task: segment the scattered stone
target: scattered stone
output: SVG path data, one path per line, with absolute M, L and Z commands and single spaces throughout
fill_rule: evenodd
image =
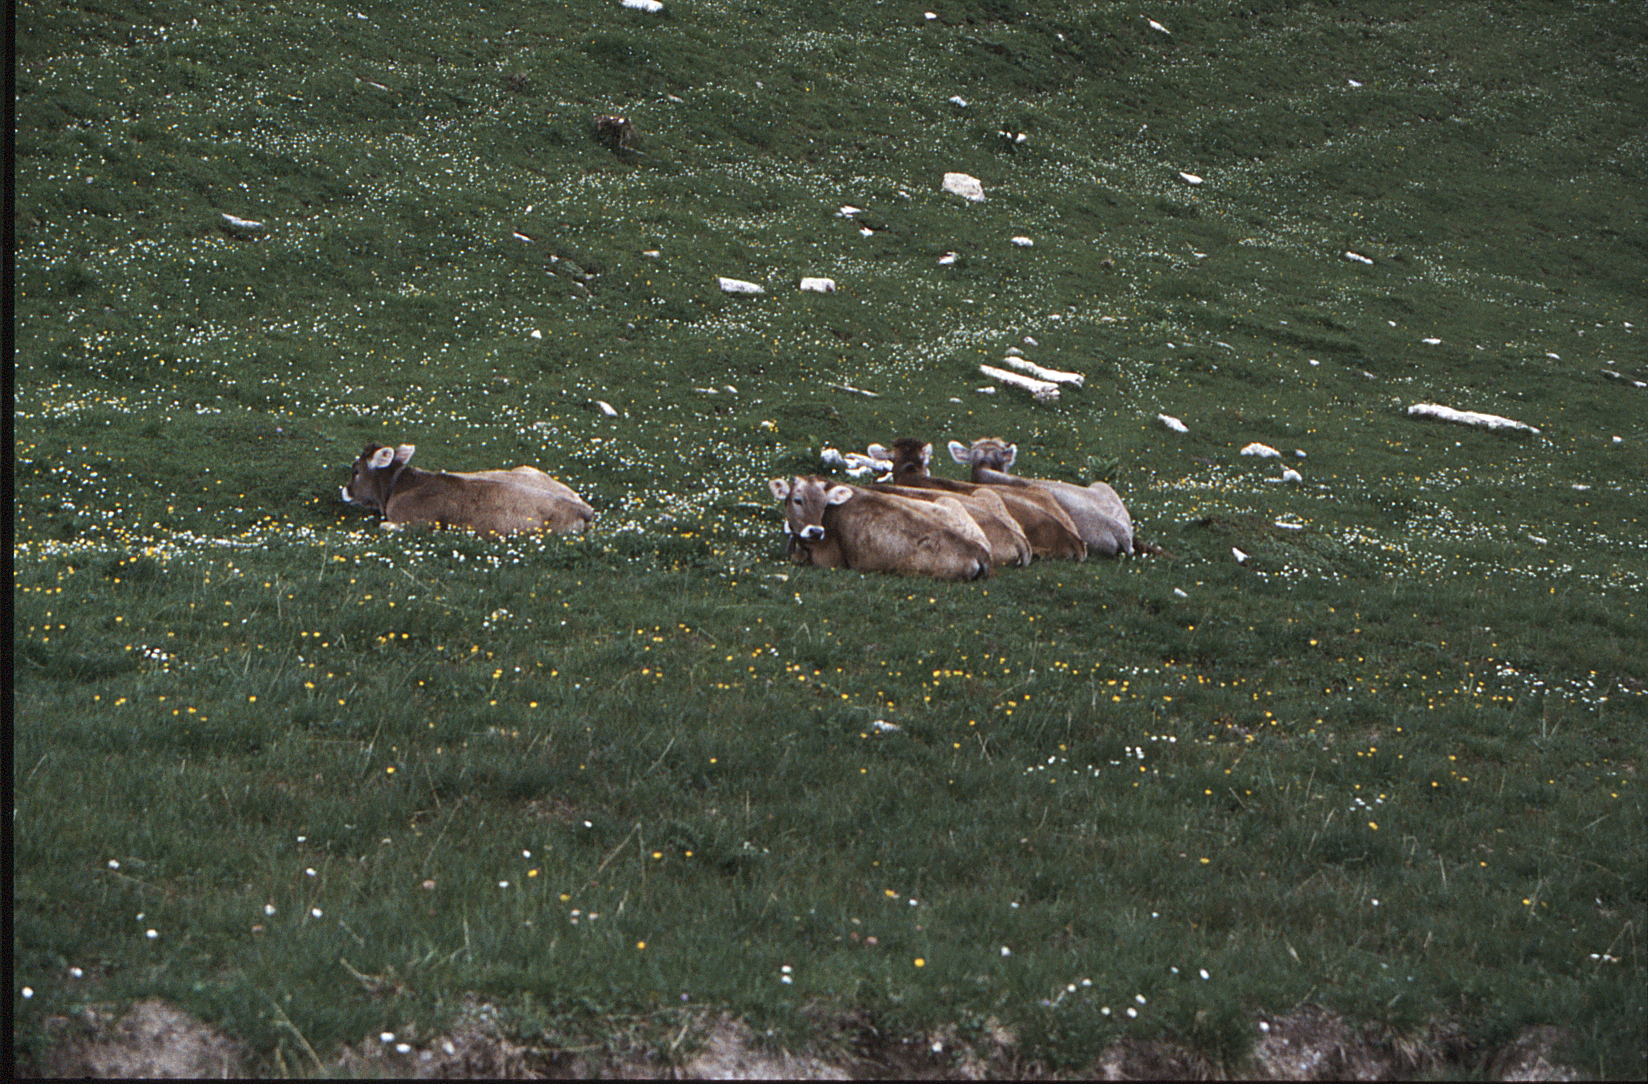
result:
M 952 193 L 973 202 L 982 202 L 985 198 L 981 182 L 976 178 L 966 174 L 953 172 L 944 174 L 942 186 L 944 191 Z
M 1419 403 L 1407 407 L 1407 414 L 1412 417 L 1427 417 L 1449 422 L 1494 430 L 1504 429 L 1534 433 L 1541 432 L 1538 428 L 1501 416 L 1469 411 L 1463 411 L 1437 404 Z

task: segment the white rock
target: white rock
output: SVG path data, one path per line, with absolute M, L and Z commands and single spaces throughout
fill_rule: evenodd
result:
M 622 0 L 622 5 L 628 8 L 648 13 L 657 13 L 662 11 L 664 6 L 659 0 Z
M 650 250 L 645 250 L 640 254 L 644 257 L 652 259 L 657 259 L 661 257 L 661 251 L 654 249 Z
M 513 238 L 522 242 L 531 242 L 532 238 L 517 231 L 512 231 Z
M 530 333 L 530 337 L 534 339 L 542 339 L 543 337 L 541 330 L 535 329 Z
M 804 292 L 831 293 L 836 292 L 836 284 L 833 279 L 820 277 L 802 277 L 799 284 L 799 289 Z
M 1612 444 L 1623 444 L 1623 437 L 1616 435 L 1612 437 Z
M 1147 18 L 1147 22 L 1150 28 L 1171 36 L 1171 32 L 1163 25 L 1155 20 Z
M 1421 403 L 1412 405 L 1406 410 L 1409 416 L 1434 418 L 1440 420 L 1494 430 L 1506 429 L 1540 433 L 1538 428 L 1501 416 L 1460 410 L 1436 404 Z
M 1193 186 L 1204 184 L 1202 177 L 1190 173 L 1181 171 L 1179 175 L 1184 181 Z
M 1188 594 L 1180 588 L 1175 587 L 1173 590 L 1174 597 L 1183 598 L 1189 598 Z
M 967 100 L 958 95 L 953 95 L 948 100 L 949 102 L 959 107 L 966 107 L 968 104 Z
M 603 414 L 609 417 L 616 417 L 619 413 L 608 403 L 597 399 L 594 404 L 601 410 Z
M 1035 244 L 1030 237 L 1019 235 L 1021 236 L 1015 236 L 1010 239 L 1012 244 L 1019 247 L 1031 247 Z
M 871 727 L 878 732 L 884 733 L 897 731 L 901 728 L 896 724 L 883 720 L 875 720 L 871 723 Z
M 1255 456 L 1263 458 L 1280 457 L 1281 453 L 1277 450 L 1265 444 L 1255 442 L 1244 446 L 1239 453 L 1244 456 Z
M 1283 471 L 1281 477 L 1282 481 L 1288 483 L 1299 483 L 1303 481 L 1301 474 L 1295 470 L 1288 468 Z
M 1347 79 L 1348 84 L 1353 88 L 1360 88 L 1363 84 L 1363 83 L 1354 79 Z
M 1180 433 L 1189 433 L 1188 427 L 1179 419 L 1173 416 L 1158 413 L 1157 418 L 1167 429 Z
M 966 174 L 953 172 L 944 174 L 942 185 L 944 191 L 952 193 L 970 201 L 977 202 L 983 201 L 985 197 L 981 182 L 976 178 Z
M 826 447 L 821 450 L 820 459 L 824 465 L 834 467 L 845 467 L 849 464 L 838 449 L 831 447 Z
M 1367 257 L 1352 251 L 1347 251 L 1343 254 L 1347 259 L 1368 265 L 1372 265 L 1374 261 Z M 1393 322 L 1392 326 L 1395 326 Z
M 954 252 L 946 252 L 938 258 L 938 264 L 946 266 L 954 264 L 958 258 L 958 254 Z
M 1438 338 L 1432 337 L 1428 337 L 1421 340 L 1423 344 L 1432 345 L 1438 345 L 1443 341 Z
M 1053 401 L 1059 398 L 1059 386 L 1052 382 L 1022 375 L 986 365 L 979 365 L 979 371 L 985 375 L 1002 383 L 1030 391 L 1037 401 Z
M 852 218 L 864 210 L 851 205 L 842 205 L 837 212 L 837 217 Z
M 1231 552 L 1236 561 L 1240 564 L 1245 564 L 1248 560 L 1250 555 L 1236 547 L 1232 547 Z
M 265 230 L 265 223 L 260 221 L 243 219 L 227 213 L 220 213 L 227 225 L 236 230 L 251 232 Z
M 1018 371 L 1027 373 L 1038 379 L 1059 384 L 1069 384 L 1079 387 L 1084 386 L 1084 378 L 1083 374 L 1048 369 L 1029 361 L 1021 356 L 1010 355 L 1003 359 L 1003 363 Z
M 874 230 L 866 226 L 861 226 L 859 231 L 862 237 L 869 237 L 873 235 Z
M 721 290 L 726 293 L 731 294 L 757 295 L 765 293 L 764 287 L 756 283 L 724 277 L 718 277 L 718 283 Z
M 928 21 L 935 21 L 939 16 L 934 12 L 928 11 L 924 13 L 924 19 Z

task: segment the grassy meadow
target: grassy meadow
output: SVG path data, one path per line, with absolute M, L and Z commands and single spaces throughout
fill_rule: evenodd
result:
M 967 1049 L 1011 1048 L 1017 1072 L 1084 1074 L 1117 1042 L 1169 1043 L 1232 1075 L 1248 1072 L 1262 1022 L 1320 1004 L 1417 1071 L 1473 1076 L 1528 1027 L 1561 1028 L 1557 1059 L 1588 1077 L 1648 1074 L 1648 836 L 1642 770 L 1648 715 L 1648 26 L 1629 3 L 1211 2 L 671 0 L 656 14 L 604 0 L 510 3 L 22 1 L 16 11 L 12 1037 L 23 1066 L 44 1066 L 84 1010 L 158 997 L 243 1043 L 249 1072 L 329 1073 L 345 1046 L 428 1048 L 476 1006 L 545 1068 L 572 1050 L 677 1067 L 726 1012 L 767 1043 L 857 1065 L 956 1071 Z M 1037 564 L 961 585 L 789 566 L 767 479 L 905 435 L 935 442 L 935 473 L 958 476 L 946 440 L 1014 439 L 1023 474 L 1114 484 L 1160 557 Z M 588 536 L 491 539 L 421 529 L 388 534 L 337 494 L 366 442 L 417 444 L 413 466 L 463 471 L 534 463 L 576 488 L 600 513 Z M 1010 348 L 1087 381 L 1045 404 L 979 375 Z M 1492 430 L 1409 417 L 1416 402 L 1503 415 L 1538 430 Z M 636 125 L 630 150 L 596 139 L 590 117 L 612 112 Z M 952 170 L 981 179 L 980 204 L 940 190 Z M 764 284 L 763 296 L 722 294 L 718 275 Z M 802 275 L 835 278 L 835 294 L 798 292 Z

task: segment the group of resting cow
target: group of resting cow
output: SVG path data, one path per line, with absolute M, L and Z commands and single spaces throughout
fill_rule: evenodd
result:
M 953 579 L 978 579 L 1005 565 L 1027 565 L 1034 558 L 1083 560 L 1090 552 L 1108 556 L 1162 551 L 1135 539 L 1130 515 L 1114 489 L 1100 481 L 1085 487 L 1059 481 L 1025 478 L 1008 473 L 1016 458 L 1016 446 L 994 438 L 948 443 L 952 458 L 972 471 L 970 482 L 933 477 L 929 471 L 933 445 L 905 437 L 891 446 L 870 445 L 867 459 L 892 469 L 884 481 L 868 486 L 848 485 L 815 474 L 769 480 L 770 491 L 783 502 L 788 557 L 797 564 Z M 538 530 L 582 532 L 596 512 L 570 488 L 533 467 L 463 473 L 426 471 L 407 465 L 416 447 L 370 444 L 355 462 L 341 498 L 381 512 L 385 530 L 423 523 L 465 528 L 489 535 Z

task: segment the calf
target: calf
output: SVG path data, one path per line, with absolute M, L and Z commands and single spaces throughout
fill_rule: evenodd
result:
M 1063 507 L 1077 527 L 1088 549 L 1109 556 L 1134 553 L 1136 547 L 1130 515 L 1116 491 L 1106 483 L 1095 482 L 1086 487 L 1053 480 L 1020 478 L 1007 473 L 1016 458 L 1016 446 L 995 438 L 981 438 L 968 447 L 956 441 L 949 442 L 949 451 L 956 462 L 970 467 L 973 481 L 992 485 L 1031 488 L 1048 493 Z
M 1032 488 L 993 486 L 932 477 L 928 470 L 931 456 L 932 444 L 909 438 L 900 438 L 894 442 L 892 451 L 876 443 L 867 450 L 872 457 L 892 461 L 891 485 L 933 490 L 953 495 L 977 496 L 981 491 L 999 498 L 1011 518 L 1019 524 L 1035 557 L 1080 560 L 1086 559 L 1087 547 L 1070 516 L 1052 496 Z
M 880 492 L 835 483 L 818 475 L 771 479 L 768 487 L 783 503 L 791 558 L 795 563 L 948 579 L 977 579 L 991 575 L 990 548 L 981 529 L 956 501 L 941 499 L 930 503 L 913 501 Z
M 486 534 L 506 534 L 522 531 L 582 532 L 596 514 L 573 490 L 534 467 L 464 473 L 426 471 L 407 466 L 416 446 L 404 445 L 394 448 L 370 443 L 353 465 L 350 481 L 341 489 L 342 500 L 383 513 L 383 529 L 395 530 L 407 525 L 426 524 L 463 528 Z

